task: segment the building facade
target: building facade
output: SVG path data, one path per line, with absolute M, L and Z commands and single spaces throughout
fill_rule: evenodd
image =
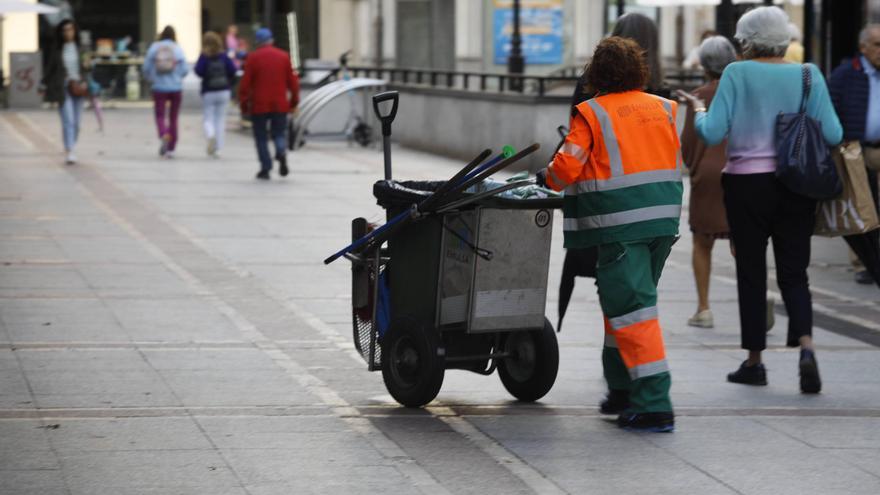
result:
M 202 33 L 208 29 L 222 32 L 233 23 L 247 41 L 259 26 L 272 26 L 278 46 L 289 48 L 286 13 L 296 12 L 300 60 L 314 59 L 335 60 L 344 52 L 351 50 L 354 64 L 504 73 L 510 48 L 513 0 L 38 0 L 63 9 L 59 16 L 9 15 L 2 24 L 3 60 L 8 60 L 8 51 L 33 51 L 50 45 L 55 27 L 62 17 L 73 14 L 93 47 L 97 40 L 132 38 L 131 50 L 142 53 L 165 25 L 173 25 L 186 55 L 195 60 L 200 50 Z M 521 0 L 521 22 L 527 74 L 547 74 L 564 67 L 579 67 L 585 63 L 597 42 L 610 30 L 617 15 L 617 0 Z M 816 13 L 811 46 L 814 59 L 826 70 L 856 49 L 858 29 L 864 22 L 880 20 L 880 0 L 811 0 Z M 626 12 L 638 11 L 655 19 L 660 29 L 660 47 L 665 67 L 674 67 L 698 42 L 703 31 L 717 28 L 717 6 L 693 6 L 651 7 L 638 0 L 625 1 Z M 797 25 L 804 26 L 804 0 L 788 0 L 780 2 Z M 736 4 L 737 13 L 765 2 L 756 1 Z

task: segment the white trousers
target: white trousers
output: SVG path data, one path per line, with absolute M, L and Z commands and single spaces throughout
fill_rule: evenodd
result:
M 225 129 L 225 119 L 231 96 L 230 90 L 222 90 L 218 91 L 209 91 L 202 94 L 203 104 L 203 120 L 205 137 L 208 139 L 216 138 L 216 148 L 218 151 L 222 148 Z

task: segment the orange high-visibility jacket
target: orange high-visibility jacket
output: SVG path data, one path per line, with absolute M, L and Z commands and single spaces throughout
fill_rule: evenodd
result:
M 564 190 L 564 222 L 565 248 L 579 248 L 612 242 L 643 239 L 668 235 L 677 235 L 682 201 L 682 165 L 679 140 L 675 124 L 677 103 L 642 91 L 630 91 L 603 95 L 579 104 L 570 122 L 570 133 L 547 171 L 547 185 L 557 191 Z

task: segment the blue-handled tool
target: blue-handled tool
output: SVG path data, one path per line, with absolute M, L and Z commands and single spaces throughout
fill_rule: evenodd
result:
M 417 216 L 417 208 L 414 204 L 411 209 L 405 211 L 399 214 L 380 227 L 367 234 L 324 260 L 324 264 L 328 264 L 343 256 L 347 253 L 355 250 L 361 247 L 375 237 L 388 231 L 395 225 L 407 218 Z
M 480 172 L 472 175 L 460 185 L 456 187 L 455 193 L 446 194 L 446 198 L 450 198 L 453 202 L 461 199 L 461 193 L 466 190 L 471 186 L 484 180 L 490 176 L 532 153 L 541 147 L 537 142 L 518 152 L 512 156 L 506 158 L 495 164 L 484 169 Z M 448 205 L 451 201 L 447 201 Z
M 431 195 L 410 209 L 397 215 L 381 227 L 371 232 L 324 260 L 324 264 L 329 264 L 348 253 L 359 249 L 378 238 L 382 238 L 392 231 L 395 225 L 404 225 L 406 220 L 412 220 L 418 217 L 421 212 L 426 212 L 437 200 L 442 198 L 472 170 L 476 167 L 491 154 L 491 150 L 487 149 L 482 152 Z
M 513 156 L 516 152 L 514 148 L 509 145 L 505 145 L 502 149 L 502 153 L 501 153 L 486 163 L 481 165 L 465 176 L 459 183 L 463 183 L 487 169 L 495 165 L 504 159 Z

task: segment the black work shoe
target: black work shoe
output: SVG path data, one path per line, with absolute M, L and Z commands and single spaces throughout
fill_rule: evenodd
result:
M 279 172 L 280 176 L 284 177 L 288 175 L 289 171 L 286 159 L 286 155 L 279 155 L 276 157 L 279 163 Z
M 863 270 L 856 273 L 854 277 L 856 283 L 865 285 L 869 285 L 874 283 L 873 277 L 871 275 L 867 270 Z
M 767 384 L 766 370 L 763 364 L 761 363 L 751 366 L 747 366 L 747 361 L 744 361 L 737 371 L 728 374 L 726 379 L 730 382 L 749 385 L 762 386 L 766 386 Z
M 629 392 L 625 390 L 610 389 L 605 398 L 600 404 L 600 413 L 605 414 L 619 414 L 625 411 L 630 406 L 629 397 Z
M 268 171 L 263 170 L 258 173 L 255 178 L 257 179 L 264 180 L 269 180 L 270 176 Z
M 803 394 L 818 394 L 821 390 L 821 381 L 817 362 L 813 350 L 803 349 L 800 354 L 799 368 L 800 380 L 800 387 Z
M 617 421 L 619 427 L 630 431 L 647 432 L 655 432 L 660 433 L 673 432 L 675 427 L 674 414 L 670 412 L 629 413 L 624 412 L 620 415 Z

